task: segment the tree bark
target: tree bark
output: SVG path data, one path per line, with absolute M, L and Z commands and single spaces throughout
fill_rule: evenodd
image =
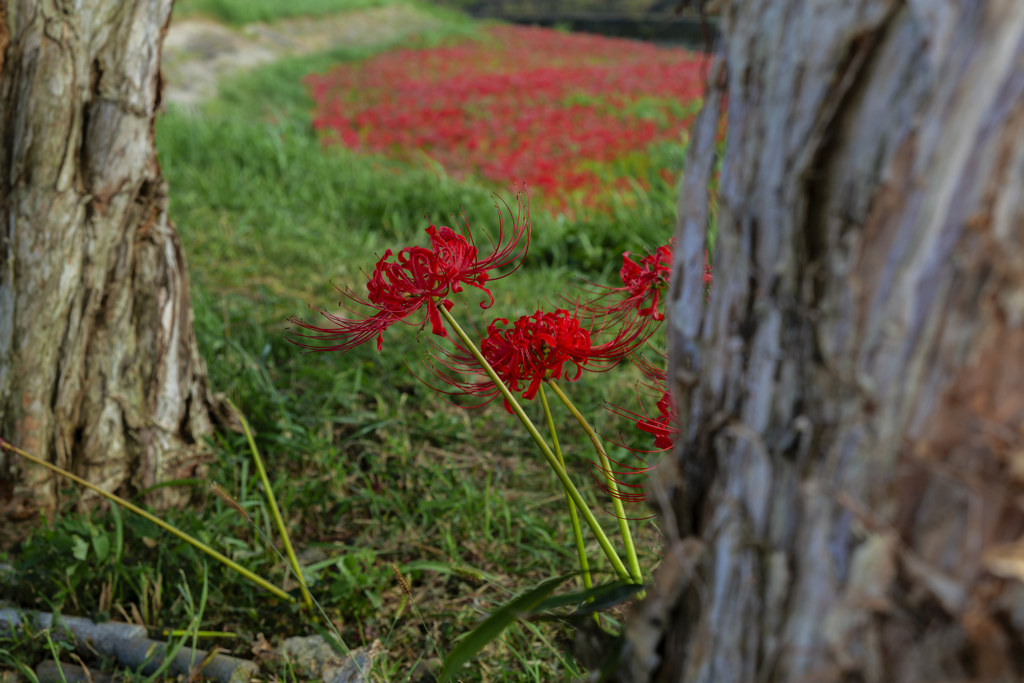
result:
M 74 3 L 50 0 L 12 0 L 0 16 L 0 330 L 0 433 L 12 443 L 79 474 L 108 490 L 136 491 L 162 481 L 196 473 L 203 436 L 211 431 L 205 367 L 196 344 L 185 262 L 175 229 L 168 220 L 166 186 L 154 149 L 154 117 L 160 104 L 160 57 L 163 38 L 170 20 L 172 0 L 92 0 Z M 0 511 L 12 515 L 55 504 L 59 490 L 52 475 L 0 453 Z M 170 487 L 155 494 L 152 502 L 170 505 L 185 494 Z
M 669 322 L 670 376 L 679 403 L 681 438 L 650 487 L 669 541 L 653 588 L 629 619 L 626 668 L 634 681 L 1013 681 L 1024 675 L 1024 414 L 1024 3 L 1015 0 L 734 0 L 726 3 L 705 105 L 694 126 L 681 199 Z M 702 269 L 720 117 L 728 124 L 719 182 L 714 290 L 704 306 Z

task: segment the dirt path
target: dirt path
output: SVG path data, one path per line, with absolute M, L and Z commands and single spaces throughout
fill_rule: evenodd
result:
M 436 19 L 409 6 L 395 5 L 325 17 L 284 19 L 270 24 L 259 23 L 233 28 L 205 18 L 186 18 L 172 23 L 164 42 L 163 54 L 164 100 L 186 107 L 194 107 L 217 94 L 218 79 L 285 57 L 327 50 L 341 45 L 363 47 L 393 42 L 405 36 L 423 32 L 439 25 Z

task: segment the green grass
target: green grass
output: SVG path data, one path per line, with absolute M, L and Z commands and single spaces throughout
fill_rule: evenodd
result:
M 157 148 L 170 188 L 170 213 L 184 245 L 191 276 L 196 330 L 214 390 L 226 392 L 250 420 L 302 561 L 317 566 L 312 589 L 352 648 L 379 637 L 388 651 L 377 669 L 383 681 L 430 680 L 422 665 L 448 650 L 487 610 L 540 579 L 575 569 L 575 554 L 560 488 L 527 436 L 498 405 L 472 412 L 448 405 L 410 374 L 425 349 L 413 329 L 389 330 L 380 356 L 370 344 L 345 355 L 305 354 L 282 338 L 287 315 L 310 316 L 307 301 L 331 308 L 338 297 L 327 281 L 361 287 L 362 274 L 385 249 L 423 242 L 427 222 L 447 223 L 451 213 L 464 209 L 476 230 L 495 227 L 491 189 L 453 179 L 440 172 L 322 147 L 309 122 L 310 103 L 298 79 L 307 73 L 368 54 L 335 52 L 279 62 L 225 85 L 219 98 L 194 117 L 172 109 L 157 122 Z M 38 531 L 11 558 L 21 577 L 15 592 L 21 603 L 104 619 L 139 615 L 147 624 L 180 627 L 192 620 L 192 608 L 177 589 L 206 559 L 142 519 L 64 513 Z M 620 200 L 611 215 L 553 216 L 534 202 L 534 243 L 525 269 L 499 284 L 495 312 L 522 311 L 567 289 L 576 277 L 600 279 L 619 268 L 622 250 L 662 244 L 673 234 L 674 190 L 655 185 L 656 190 Z M 297 611 L 211 564 L 202 629 L 238 632 L 239 639 L 205 642 L 245 656 L 257 632 L 272 639 L 313 632 Z M 461 680 L 572 680 L 576 668 L 562 650 L 566 626 L 544 623 L 518 627 L 484 651 Z M 285 566 L 236 512 L 205 490 L 201 482 L 179 482 L 193 488 L 197 504 L 168 514 L 172 522 L 277 583 L 285 579 Z M 242 435 L 221 431 L 212 442 L 208 478 L 222 483 L 270 536 L 273 527 Z M 626 367 L 567 387 L 577 404 L 590 412 L 599 431 L 615 432 L 613 416 L 595 406 L 603 399 L 630 405 L 636 372 Z M 611 509 L 610 501 L 597 495 L 585 469 L 591 452 L 582 432 L 563 416 L 562 444 L 575 479 L 596 510 Z M 657 564 L 658 533 L 649 523 L 637 524 L 641 564 L 648 573 Z M 394 561 L 411 581 L 417 613 L 399 607 L 404 597 L 389 568 Z M 454 22 L 423 40 L 467 35 L 467 23 Z M 612 578 L 594 541 L 590 558 L 599 578 Z M 450 569 L 462 566 L 486 573 L 484 582 Z M 616 519 L 599 514 L 611 539 L 617 538 Z M 651 152 L 681 158 L 679 149 L 661 148 Z
M 279 19 L 304 16 L 317 17 L 349 11 L 369 9 L 394 4 L 396 0 L 176 0 L 174 10 L 175 17 L 202 15 L 233 25 L 242 25 L 255 22 L 268 22 Z

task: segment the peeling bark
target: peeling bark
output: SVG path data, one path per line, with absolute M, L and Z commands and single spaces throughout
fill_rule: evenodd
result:
M 1024 677 L 1024 545 L 1024 353 L 1024 4 L 1016 1 L 749 0 L 726 3 L 706 104 L 695 123 L 681 200 L 669 325 L 670 374 L 680 407 L 682 438 L 651 487 L 670 542 L 653 589 L 630 617 L 626 679 L 637 681 L 1012 681 Z M 728 133 L 720 179 L 714 291 L 706 308 L 701 293 L 708 197 L 719 117 L 725 115 Z
M 180 243 L 167 215 L 166 185 L 155 153 L 153 124 L 160 102 L 160 54 L 173 0 L 92 0 L 82 3 L 11 0 L 0 32 L 7 40 L 0 72 L 0 325 L 0 432 L 10 441 L 109 490 L 136 491 L 160 481 L 190 475 L 199 466 L 202 437 L 211 430 L 205 368 L 194 337 L 186 267 Z M 0 454 L 0 515 L 16 516 L 56 504 L 58 490 L 52 476 Z M 178 503 L 184 493 L 164 488 L 151 501 L 158 504 Z

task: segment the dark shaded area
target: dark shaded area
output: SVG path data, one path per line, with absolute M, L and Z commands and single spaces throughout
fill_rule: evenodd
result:
M 558 2 L 542 2 L 538 0 L 434 0 L 439 4 L 466 12 L 475 18 L 498 19 L 518 24 L 563 28 L 571 31 L 642 40 L 685 47 L 694 50 L 709 51 L 718 35 L 717 21 L 714 17 L 701 14 L 691 2 L 684 8 L 675 0 L 565 0 Z
M 717 24 L 710 19 L 702 23 L 699 19 L 682 18 L 671 15 L 652 15 L 642 18 L 598 15 L 538 16 L 498 16 L 479 13 L 472 15 L 478 18 L 499 18 L 513 23 L 563 28 L 573 31 L 623 38 L 636 39 L 685 47 L 692 50 L 710 51 L 718 34 Z

